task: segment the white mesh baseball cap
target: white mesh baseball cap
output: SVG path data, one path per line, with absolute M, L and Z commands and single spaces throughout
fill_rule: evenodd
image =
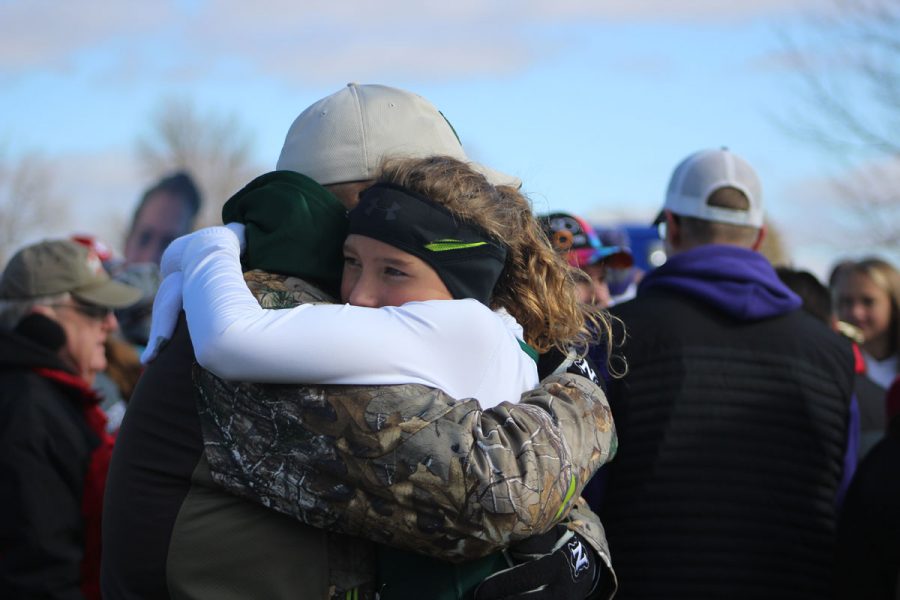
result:
M 705 220 L 759 228 L 763 226 L 764 220 L 761 185 L 755 172 L 748 162 L 726 149 L 727 148 L 698 151 L 684 159 L 675 169 L 670 180 L 663 209 L 676 214 Z M 737 210 L 708 205 L 708 200 L 711 194 L 722 187 L 736 188 L 745 194 L 749 201 L 749 210 Z M 661 222 L 664 217 L 662 211 L 655 222 Z
M 449 156 L 468 163 L 487 177 L 492 184 L 520 187 L 519 179 L 473 163 L 468 159 L 452 126 L 437 108 L 421 96 L 399 89 L 381 85 L 363 85 L 351 83 L 344 88 L 314 103 L 297 117 L 290 128 L 276 166 L 277 170 L 289 170 L 301 173 L 324 185 L 374 179 L 382 159 L 386 157 L 421 158 L 438 155 Z

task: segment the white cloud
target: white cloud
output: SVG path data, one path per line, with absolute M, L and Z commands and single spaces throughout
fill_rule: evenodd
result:
M 588 0 L 556 0 L 551 2 L 535 2 L 530 5 L 536 9 L 536 16 L 545 17 L 593 18 L 612 21 L 700 22 L 733 21 L 751 18 L 781 15 L 803 9 L 811 9 L 822 5 L 821 0 L 734 0 L 725 2 L 721 0 L 621 0 L 613 2 L 607 2 Z
M 36 68 L 59 68 L 69 66 L 74 53 L 91 48 L 118 37 L 125 39 L 144 36 L 177 16 L 166 4 L 159 2 L 85 0 L 74 2 L 56 2 L 49 0 L 22 0 L 0 3 L 0 70 L 14 73 Z
M 265 72 L 277 78 L 331 80 L 334 72 L 351 72 L 374 78 L 389 72 L 394 77 L 453 78 L 460 75 L 476 76 L 517 71 L 543 55 L 557 51 L 557 39 L 533 33 L 538 29 L 545 33 L 564 25 L 637 21 L 714 23 L 783 14 L 798 7 L 815 5 L 815 0 L 605 0 L 459 1 L 426 4 L 416 0 L 337 2 L 333 0 L 272 0 L 255 4 L 240 0 L 216 0 L 185 7 L 169 2 L 83 0 L 60 3 L 47 0 L 0 2 L 0 72 L 20 74 L 37 68 L 71 69 L 79 52 L 109 45 L 116 47 L 120 64 L 109 67 L 113 74 L 157 72 L 163 67 L 167 76 L 195 76 L 233 60 L 252 73 Z M 176 64 L 168 64 L 146 49 L 156 43 L 179 55 Z
M 300 3 L 283 0 L 268 3 L 265 11 L 240 0 L 224 0 L 206 5 L 206 14 L 197 16 L 207 24 L 192 41 L 195 52 L 231 53 L 252 64 L 252 68 L 280 76 L 332 80 L 334 72 L 351 72 L 373 78 L 389 72 L 393 77 L 453 78 L 459 75 L 484 75 L 513 72 L 564 48 L 567 38 L 561 26 L 639 21 L 712 23 L 778 15 L 815 4 L 814 0 L 742 0 L 727 2 L 716 0 L 632 0 L 606 1 L 584 0 L 496 1 L 467 0 L 439 3 L 422 3 L 417 0 L 395 0 L 381 3 L 310 0 Z M 659 69 L 664 59 L 646 56 L 643 68 Z
M 554 21 L 580 22 L 584 19 L 608 21 L 686 21 L 703 22 L 742 19 L 786 14 L 801 10 L 822 9 L 823 0 L 733 0 L 729 2 L 718 0 L 494 0 L 458 0 L 454 2 L 424 3 L 419 0 L 392 0 L 388 2 L 335 2 L 331 0 L 310 0 L 300 3 L 289 0 L 273 0 L 260 4 L 251 4 L 238 0 L 220 0 L 205 4 L 206 18 L 216 16 L 249 26 L 264 24 L 278 28 L 285 26 L 303 29 L 310 26 L 331 26 L 339 33 L 366 28 L 372 30 L 385 26 L 402 35 L 404 26 L 413 26 L 432 32 L 465 24 L 488 23 L 498 28 L 519 25 L 544 25 Z

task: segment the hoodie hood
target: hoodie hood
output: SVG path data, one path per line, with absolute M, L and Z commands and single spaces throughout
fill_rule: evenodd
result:
M 275 171 L 257 177 L 227 201 L 222 210 L 223 223 L 238 222 L 246 225 L 247 248 L 241 260 L 245 270 L 259 269 L 322 283 L 331 291 L 339 287 L 343 265 L 343 246 L 348 230 L 347 210 L 332 193 L 308 177 L 291 171 Z
M 762 255 L 749 249 L 728 245 L 704 245 L 673 256 L 663 265 L 645 276 L 640 285 L 638 294 L 651 289 L 662 288 L 679 292 L 701 301 L 730 316 L 743 321 L 751 321 L 774 317 L 800 308 L 802 303 L 799 297 L 781 282 L 772 266 Z
M 23 318 L 14 330 L 0 332 L 0 370 L 11 369 L 26 369 L 65 388 L 69 396 L 88 406 L 96 406 L 101 397 L 87 382 L 62 361 L 58 352 L 65 343 L 65 332 L 58 323 L 42 315 L 34 313 Z M 85 414 L 89 422 L 102 420 L 105 428 L 106 417 L 101 415 Z

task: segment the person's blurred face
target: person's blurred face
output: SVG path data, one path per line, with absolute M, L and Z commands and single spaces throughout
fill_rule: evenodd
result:
M 376 308 L 387 306 L 399 306 L 410 301 L 449 300 L 452 296 L 434 269 L 417 257 L 384 243 L 362 235 L 350 234 L 344 244 L 344 255 L 345 259 L 341 289 L 342 300 L 352 305 Z
M 606 264 L 600 262 L 582 267 L 582 270 L 586 273 L 589 278 L 589 282 L 579 283 L 578 292 L 579 302 L 593 304 L 601 308 L 607 308 L 611 303 L 611 294 L 606 280 L 607 276 Z
M 89 384 L 93 384 L 96 374 L 105 370 L 107 366 L 105 343 L 109 334 L 117 329 L 117 322 L 113 312 L 102 307 L 81 303 L 71 298 L 65 302 L 52 307 L 52 313 L 48 315 L 59 323 L 66 333 L 66 343 L 61 352 L 61 358 L 71 367 Z
M 130 263 L 159 263 L 164 250 L 174 239 L 189 232 L 191 223 L 188 210 L 181 197 L 162 191 L 151 196 L 143 206 L 127 239 L 124 252 L 125 260 Z
M 880 287 L 867 274 L 856 272 L 849 272 L 839 277 L 836 286 L 836 308 L 839 319 L 859 328 L 865 339 L 864 348 L 878 358 L 885 358 L 879 355 L 881 348 L 890 348 L 889 340 L 891 321 L 891 306 L 889 294 Z

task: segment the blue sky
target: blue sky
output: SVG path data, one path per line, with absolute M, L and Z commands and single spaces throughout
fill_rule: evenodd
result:
M 290 122 L 306 105 L 352 81 L 389 84 L 414 91 L 433 101 L 451 120 L 472 158 L 521 177 L 537 211 L 568 210 L 602 223 L 651 218 L 659 208 L 669 174 L 680 159 L 697 149 L 726 145 L 749 160 L 761 175 L 769 216 L 787 238 L 794 263 L 822 275 L 836 258 L 863 253 L 865 248 L 836 244 L 841 234 L 823 235 L 842 215 L 820 208 L 827 181 L 849 166 L 788 135 L 775 121 L 803 109 L 794 72 L 784 54 L 783 35 L 804 36 L 804 15 L 829 2 L 822 0 L 592 0 L 516 1 L 459 0 L 453 4 L 398 0 L 376 3 L 314 0 L 247 3 L 239 0 L 162 2 L 79 0 L 68 2 L 0 0 L 0 141 L 12 156 L 38 151 L 54 163 L 57 188 L 73 208 L 69 222 L 37 236 L 90 230 L 118 246 L 121 228 L 148 179 L 135 167 L 135 139 L 148 132 L 148 119 L 166 98 L 190 99 L 200 111 L 233 116 L 252 134 L 255 161 L 261 171 L 272 168 Z

